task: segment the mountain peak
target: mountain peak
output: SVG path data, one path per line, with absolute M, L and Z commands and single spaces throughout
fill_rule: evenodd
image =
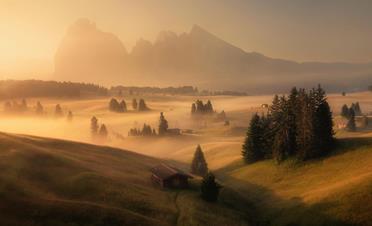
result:
M 200 26 L 196 24 L 195 23 L 192 27 L 191 31 L 190 32 L 191 35 L 196 34 L 210 34 L 210 33 Z

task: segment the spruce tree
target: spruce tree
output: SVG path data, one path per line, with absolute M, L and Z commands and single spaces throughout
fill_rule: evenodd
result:
M 145 99 L 140 99 L 138 106 L 138 111 L 145 111 L 149 110 L 149 109 L 146 104 L 144 100 Z
M 196 107 L 195 103 L 192 103 L 191 111 L 191 115 L 194 115 L 196 112 Z
M 56 117 L 60 117 L 63 116 L 63 112 L 61 107 L 58 103 L 55 108 L 55 115 Z
M 115 112 L 120 112 L 120 105 L 118 101 L 114 98 L 113 97 L 110 101 L 109 106 L 109 110 Z
M 71 122 L 73 119 L 73 115 L 71 111 L 69 111 L 67 116 L 67 120 Z
M 168 122 L 165 118 L 163 112 L 161 112 L 160 115 L 159 123 L 158 134 L 161 135 L 165 135 L 167 133 L 168 127 Z
M 245 141 L 242 147 L 242 154 L 245 161 L 245 162 L 250 163 L 254 162 L 262 158 L 264 155 L 262 152 L 262 135 L 263 135 L 260 123 L 260 118 L 257 114 L 254 114 L 250 122 L 249 128 L 248 128 L 246 136 Z
M 289 156 L 289 152 L 291 149 L 290 130 L 291 132 L 291 119 L 290 112 L 289 103 L 285 96 L 281 96 L 279 99 L 278 105 L 280 110 L 276 112 L 275 125 L 275 135 L 273 145 L 273 158 L 277 160 L 277 162 L 281 162 Z
M 133 110 L 137 110 L 138 106 L 137 100 L 135 99 L 133 99 L 132 102 L 132 106 Z
M 353 132 L 357 131 L 356 130 L 355 114 L 353 109 L 351 108 L 350 107 L 349 113 L 350 117 L 349 115 L 349 119 L 346 127 L 348 131 Z
M 120 112 L 126 112 L 127 110 L 127 106 L 125 101 L 123 100 L 122 100 L 119 105 L 120 109 Z
M 215 176 L 211 173 L 209 171 L 204 177 L 201 184 L 201 196 L 203 200 L 210 202 L 216 202 L 218 199 L 219 191 L 221 187 L 221 186 L 217 184 L 215 180 Z
M 41 115 L 44 113 L 43 107 L 39 101 L 38 101 L 36 105 L 36 114 Z
M 191 173 L 197 175 L 201 176 L 205 176 L 208 172 L 208 169 L 206 161 L 200 145 L 198 145 L 194 154 L 191 165 Z
M 300 104 L 299 115 L 297 121 L 297 137 L 296 135 L 297 149 L 298 149 L 296 154 L 298 159 L 302 160 L 306 160 L 307 158 L 311 157 L 314 149 L 314 105 L 313 101 L 310 96 L 306 93 L 304 89 L 301 89 L 299 95 L 299 100 Z
M 349 109 L 345 103 L 342 107 L 341 112 L 341 116 L 345 118 L 349 118 Z
M 91 127 L 91 132 L 92 136 L 93 136 L 97 135 L 99 126 L 98 125 L 98 120 L 94 115 L 91 119 L 91 124 L 90 129 Z
M 106 128 L 105 124 L 102 124 L 99 130 L 99 136 L 102 138 L 107 138 L 108 134 L 107 128 Z

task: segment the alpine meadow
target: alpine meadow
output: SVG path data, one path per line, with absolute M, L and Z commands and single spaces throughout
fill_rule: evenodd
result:
M 81 0 L 77 1 L 47 0 L 2 0 L 0 4 L 0 127 L 0 226 L 7 226 L 259 226 L 372 226 L 372 13 L 372 2 L 367 0 L 350 1 L 344 0 L 313 1 L 309 0 L 183 1 Z

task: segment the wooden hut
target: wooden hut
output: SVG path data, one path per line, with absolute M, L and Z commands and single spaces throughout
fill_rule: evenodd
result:
M 151 169 L 152 175 L 151 174 L 151 179 L 154 183 L 159 185 L 163 188 L 187 188 L 188 186 L 188 179 L 192 178 L 192 176 L 174 167 L 170 166 L 166 164 L 161 164 Z

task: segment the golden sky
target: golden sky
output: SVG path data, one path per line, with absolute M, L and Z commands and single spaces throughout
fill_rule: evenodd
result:
M 84 17 L 96 22 L 98 28 L 116 34 L 123 42 L 129 51 L 139 37 L 153 41 L 160 30 L 171 30 L 178 33 L 189 31 L 193 24 L 197 24 L 225 40 L 247 51 L 256 51 L 272 57 L 301 61 L 327 61 L 367 62 L 372 61 L 372 1 L 366 0 L 349 1 L 345 0 L 268 0 L 264 1 L 256 0 L 186 0 L 182 1 L 174 0 L 139 0 L 135 1 L 123 0 L 0 0 L 0 73 L 13 73 L 14 71 L 47 73 L 52 70 L 52 59 L 58 45 L 68 26 L 79 18 Z

